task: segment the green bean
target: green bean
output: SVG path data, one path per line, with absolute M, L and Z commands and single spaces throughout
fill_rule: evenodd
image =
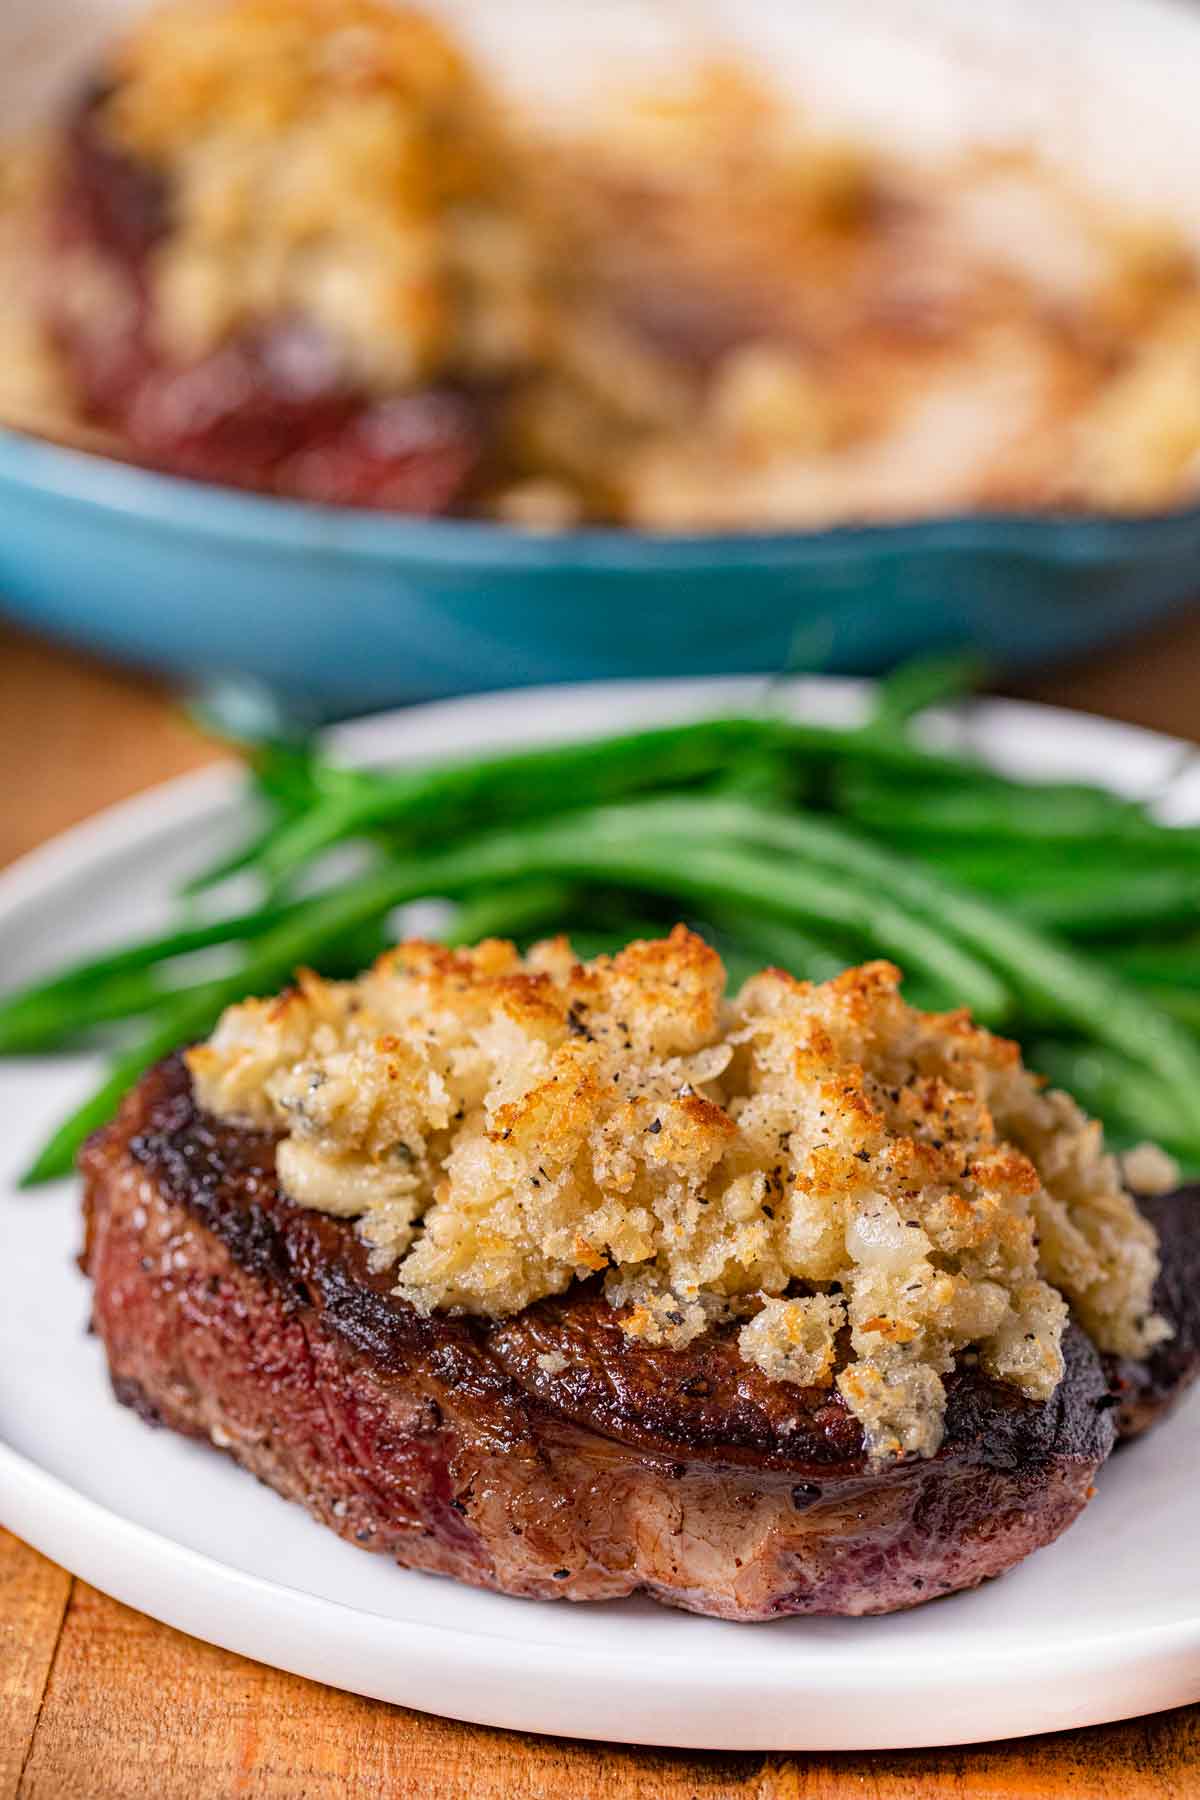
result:
M 298 820 L 264 854 L 260 866 L 271 879 L 285 878 L 340 839 L 386 825 L 391 829 L 436 826 L 440 835 L 449 835 L 466 820 L 499 816 L 516 820 L 623 796 L 636 790 L 722 772 L 741 751 L 762 748 L 780 737 L 779 727 L 769 720 L 727 718 L 639 732 L 600 740 L 513 752 L 489 759 L 457 762 L 370 778 L 320 804 Z
M 1200 993 L 1195 989 L 1189 989 L 1143 981 L 1135 977 L 1146 995 L 1157 1006 L 1200 1037 Z
M 589 883 L 575 889 L 571 914 L 563 918 L 560 928 L 573 938 L 575 927 L 603 933 L 624 933 L 625 938 L 662 938 L 678 920 L 678 910 L 660 896 L 626 887 Z
M 328 788 L 330 773 L 336 766 L 341 774 L 350 773 L 333 764 L 309 743 L 269 738 L 245 747 L 256 787 L 263 796 L 286 809 L 299 811 L 311 805 L 314 797 L 323 787 Z M 366 771 L 353 771 L 363 778 L 369 778 Z
M 193 898 L 217 886 L 237 874 L 256 869 L 272 846 L 279 841 L 291 826 L 293 815 L 289 813 L 275 818 L 268 824 L 245 839 L 237 848 L 208 864 L 182 884 L 179 891 L 182 898 Z
M 339 786 L 332 773 L 320 774 L 318 784 L 325 792 L 264 851 L 258 865 L 269 880 L 285 879 L 343 838 L 388 829 L 408 847 L 473 826 L 531 818 L 589 804 L 610 803 L 647 790 L 721 774 L 741 755 L 774 754 L 793 766 L 831 765 L 841 758 L 910 780 L 949 781 L 992 792 L 1014 786 L 970 758 L 921 749 L 898 732 L 867 727 L 837 727 L 773 717 L 726 717 L 460 762 L 445 763 L 391 774 L 355 771 Z
M 712 915 L 714 924 L 722 934 L 745 945 L 758 959 L 759 967 L 771 963 L 802 979 L 820 982 L 839 974 L 847 967 L 848 958 L 845 952 L 774 916 L 759 914 L 736 913 L 724 908 L 716 908 Z
M 730 794 L 765 804 L 786 804 L 797 799 L 794 772 L 788 770 L 775 752 L 747 752 L 737 757 L 713 783 L 713 791 Z
M 182 992 L 175 1003 L 164 1007 L 158 1023 L 140 1043 L 118 1059 L 100 1089 L 59 1127 L 22 1179 L 22 1186 L 32 1186 L 68 1173 L 84 1140 L 108 1120 L 123 1093 L 149 1066 L 171 1050 L 208 1032 L 225 1007 L 288 979 L 297 965 L 314 961 L 323 949 L 384 915 L 403 900 L 436 890 L 417 878 L 402 879 L 391 871 L 314 898 L 297 915 L 295 911 L 256 942 L 240 969 L 225 977 Z M 533 884 L 525 884 L 519 891 L 482 897 L 469 917 L 456 922 L 475 937 L 485 923 L 529 914 L 534 902 Z M 550 896 L 544 888 L 537 895 L 538 904 L 550 904 Z
M 883 678 L 878 685 L 872 727 L 877 730 L 900 730 L 927 708 L 961 698 L 981 684 L 986 672 L 985 664 L 977 651 L 964 650 L 926 655 L 904 663 Z
M 157 973 L 147 970 L 131 970 L 79 990 L 66 1005 L 62 999 L 50 999 L 42 1009 L 30 1004 L 22 1013 L 10 1013 L 0 1024 L 0 1055 L 29 1054 L 61 1046 L 99 1026 L 155 1010 L 169 995 Z
M 184 993 L 175 1004 L 164 1009 L 152 1031 L 117 1061 L 99 1090 L 61 1125 L 22 1178 L 22 1186 L 32 1186 L 68 1173 L 80 1146 L 91 1133 L 110 1118 L 125 1089 L 163 1055 L 209 1030 L 224 1007 L 286 980 L 298 964 L 309 962 L 328 944 L 386 913 L 394 902 L 388 898 L 397 885 L 394 875 L 315 897 L 257 940 L 240 968 L 228 976 Z
M 931 866 L 950 879 L 1006 901 L 1043 888 L 1102 886 L 1125 879 L 1133 865 L 1138 871 L 1162 872 L 1196 882 L 1197 871 L 1181 867 L 1171 848 L 1150 840 L 1140 841 L 1132 852 L 1130 844 L 1106 838 L 1068 843 L 1034 839 L 1018 844 L 1011 840 L 988 843 L 926 837 L 914 834 L 887 834 L 885 841 L 892 850 Z
M 874 840 L 950 881 L 969 888 L 1047 928 L 1083 938 L 1144 936 L 1166 932 L 1174 934 L 1200 920 L 1200 867 L 1185 867 L 1157 854 L 1153 845 L 1096 846 L 1084 843 L 1051 847 L 1043 843 L 971 850 L 959 845 L 952 851 L 890 840 L 871 834 Z
M 1127 848 L 1129 840 L 1147 842 L 1195 865 L 1200 858 L 1200 832 L 1164 826 L 1149 818 L 1140 806 L 1102 790 L 1073 784 L 969 786 L 946 784 L 915 791 L 911 784 L 887 783 L 871 772 L 848 764 L 834 786 L 838 808 L 860 825 L 887 836 L 920 842 L 941 837 L 977 839 L 987 846 L 1000 841 L 1023 844 L 1042 840 L 1066 844 L 1101 841 Z
M 56 976 L 12 993 L 0 1002 L 0 1041 L 12 1034 L 19 1035 L 28 1022 L 36 1026 L 50 1020 L 58 1007 L 65 1020 L 82 993 L 101 988 L 115 976 L 160 965 L 208 948 L 262 936 L 284 922 L 304 915 L 308 902 L 302 901 L 283 906 L 270 906 L 231 917 L 182 926 L 155 937 L 121 946 L 70 966 Z
M 70 1045 L 94 1032 L 98 1027 L 161 1012 L 189 996 L 216 989 L 218 976 L 195 982 L 165 982 L 158 971 L 133 969 L 79 989 L 68 998 L 51 999 L 42 1009 L 32 1006 L 0 1026 L 0 1054 L 33 1054 Z M 320 973 L 335 979 L 355 975 L 378 956 L 387 944 L 377 924 L 330 945 L 320 959 Z
M 781 920 L 748 913 L 723 915 L 720 910 L 713 910 L 714 927 L 707 929 L 703 922 L 696 926 L 702 936 L 709 936 L 726 961 L 730 992 L 765 967 L 780 967 L 798 979 L 818 983 L 837 977 L 864 954 L 861 944 L 850 950 L 820 942 Z M 915 1007 L 928 1011 L 945 1011 L 957 1005 L 961 997 L 934 981 L 905 973 L 902 986 L 905 997 Z
M 736 902 L 758 912 L 868 935 L 883 951 L 903 959 L 955 992 L 983 1018 L 1002 1019 L 1008 1010 L 1007 991 L 984 964 L 903 907 L 845 877 L 832 883 L 823 873 L 801 865 L 786 867 L 730 850 L 698 833 L 681 838 L 668 831 L 667 804 L 650 802 L 574 815 L 478 840 L 454 853 L 407 867 L 409 887 L 418 891 L 436 891 L 513 877 L 516 871 L 624 882 L 690 901 Z M 723 812 L 725 802 L 687 803 Z M 664 826 L 663 840 L 655 840 L 654 827 Z
M 920 860 L 947 878 L 972 889 L 1020 914 L 1027 922 L 1073 940 L 1118 939 L 1192 926 L 1200 916 L 1200 871 L 1163 865 L 1152 845 L 1139 845 L 1132 857 L 1130 845 L 1097 847 L 1084 843 L 1047 854 L 1045 846 L 970 851 L 960 846 L 955 850 L 920 855 Z M 1113 962 L 1115 950 L 1105 952 Z
M 289 918 L 303 917 L 307 902 L 296 902 L 286 907 L 269 907 L 230 918 L 180 928 L 156 938 L 124 946 L 70 968 L 54 978 L 19 991 L 0 1004 L 0 1054 L 24 1054 L 68 1042 L 93 1027 L 156 1009 L 194 984 L 164 983 L 161 966 L 210 948 L 262 936 Z M 498 894 L 481 903 L 468 922 L 468 935 L 457 940 L 468 943 L 496 932 L 524 929 L 527 919 L 552 925 L 563 909 L 567 889 L 527 886 L 520 890 Z M 360 967 L 371 958 L 363 952 L 353 966 Z M 338 966 L 351 972 L 345 956 L 341 955 Z
M 471 946 L 487 938 L 501 936 L 519 938 L 532 929 L 555 928 L 569 915 L 572 907 L 572 889 L 563 883 L 531 881 L 467 896 L 457 909 L 454 920 L 441 939 L 451 946 Z
M 1200 1047 L 1178 1024 L 1118 977 L 1026 924 L 936 875 L 856 837 L 832 820 L 773 813 L 727 801 L 682 799 L 642 803 L 638 809 L 648 830 L 719 833 L 792 853 L 846 874 L 878 883 L 878 890 L 936 923 L 1006 978 L 1016 993 L 1030 1003 L 1038 1016 L 1054 1016 L 1090 1033 L 1158 1074 L 1175 1096 L 1184 1129 L 1200 1136 Z
M 20 1180 L 26 1189 L 69 1173 L 84 1142 L 94 1132 L 109 1121 L 127 1090 L 158 1059 L 209 1029 L 226 1000 L 217 996 L 223 985 L 215 982 L 202 993 L 195 991 L 163 1012 L 156 1027 L 133 1048 L 115 1060 L 101 1086 L 57 1129 Z
M 1128 1058 L 1110 1049 L 1093 1045 L 1034 1039 L 1026 1048 L 1027 1063 L 1073 1096 L 1085 1110 L 1102 1119 L 1110 1127 L 1113 1140 L 1127 1144 L 1148 1138 L 1171 1150 L 1192 1168 L 1200 1163 L 1200 1141 L 1181 1130 L 1181 1122 L 1163 1088 Z
M 1125 936 L 1138 931 L 1194 924 L 1200 916 L 1200 872 L 1140 867 L 1135 864 L 1104 879 L 1064 876 L 1011 897 L 1012 908 L 1031 924 L 1075 938 L 1102 938 L 1109 935 Z
M 1131 979 L 1191 989 L 1200 988 L 1200 941 L 1193 937 L 1178 943 L 1147 943 L 1110 946 L 1106 952 L 1107 959 Z
M 689 901 L 738 903 L 757 912 L 868 935 L 883 953 L 893 955 L 948 987 L 982 1019 L 1001 1021 L 1008 1012 L 1008 992 L 985 964 L 904 907 L 853 879 L 849 870 L 831 882 L 822 871 L 796 864 L 786 867 L 725 848 L 699 831 L 671 831 L 670 810 L 676 802 L 646 802 L 598 810 L 476 842 L 461 853 L 475 880 L 487 879 L 482 870 L 512 860 L 530 872 L 559 873 L 601 880 L 620 880 Z M 713 809 L 714 815 L 758 816 L 758 809 L 717 801 L 678 802 L 688 808 Z

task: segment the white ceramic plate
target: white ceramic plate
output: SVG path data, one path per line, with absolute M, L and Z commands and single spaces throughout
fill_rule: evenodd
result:
M 14 1178 L 46 1130 L 95 1078 L 95 1062 L 84 1057 L 0 1063 L 0 1518 L 23 1537 L 100 1588 L 170 1624 L 254 1658 L 367 1695 L 481 1723 L 580 1737 L 703 1748 L 858 1749 L 950 1744 L 1098 1723 L 1200 1699 L 1200 1393 L 1160 1432 L 1108 1465 L 1087 1515 L 1058 1543 L 986 1588 L 882 1620 L 788 1620 L 754 1628 L 704 1620 L 635 1600 L 606 1606 L 521 1603 L 401 1570 L 344 1544 L 208 1449 L 146 1428 L 110 1397 L 100 1346 L 84 1334 L 89 1294 L 72 1260 L 79 1240 L 75 1183 L 22 1196 Z M 6 986 L 79 949 L 130 935 L 166 916 L 171 884 L 235 832 L 236 775 L 221 770 L 173 784 L 65 836 L 0 879 L 0 969 Z M 756 698 L 761 683 L 563 688 L 457 702 L 364 722 L 342 734 L 347 748 L 367 759 L 412 757 L 593 732 Z M 1154 793 L 1169 782 L 1175 815 L 1200 820 L 1200 774 L 1180 767 L 1181 746 L 1164 738 L 1044 709 L 993 702 L 945 723 L 1012 768 L 1102 779 L 1128 792 Z M 796 704 L 844 718 L 862 701 L 850 684 L 798 683 Z

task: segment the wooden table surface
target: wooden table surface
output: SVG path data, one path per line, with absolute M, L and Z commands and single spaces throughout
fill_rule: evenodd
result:
M 0 1800 L 242 1800 L 308 1800 L 309 1796 L 514 1800 L 603 1795 L 615 1800 L 844 1800 L 1050 1800 L 1195 1800 L 1200 1794 L 1200 1707 L 1071 1734 L 949 1751 L 803 1756 L 669 1752 L 559 1741 L 455 1724 L 337 1692 L 204 1645 L 121 1606 L 55 1566 L 0 1529 Z M 119 797 L 206 762 L 212 754 L 154 686 L 0 629 L 0 864 Z M 1028 693 L 1200 738 L 1200 617 L 1080 668 L 1025 685 Z

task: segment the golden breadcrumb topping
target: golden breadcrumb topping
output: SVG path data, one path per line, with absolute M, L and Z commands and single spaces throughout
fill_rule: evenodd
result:
M 539 327 L 531 283 L 531 247 L 510 193 L 512 155 L 497 115 L 459 51 L 426 16 L 377 0 L 177 0 L 141 20 L 110 60 L 104 126 L 118 146 L 168 176 L 172 222 L 152 268 L 156 327 L 170 356 L 185 361 L 205 353 L 238 328 L 290 316 L 321 326 L 367 386 L 402 388 L 448 371 L 491 375 L 529 354 Z
M 511 944 L 491 940 L 464 952 L 415 941 L 391 951 L 355 983 L 329 983 L 307 973 L 281 998 L 234 1006 L 189 1061 L 199 1103 L 218 1116 L 279 1133 L 278 1178 L 295 1201 L 355 1219 L 378 1267 L 396 1266 L 396 1293 L 417 1307 L 503 1316 L 598 1273 L 628 1335 L 679 1347 L 718 1322 L 736 1321 L 742 1355 L 774 1379 L 839 1389 L 877 1459 L 935 1451 L 942 1437 L 945 1375 L 970 1346 L 986 1371 L 1042 1401 L 1062 1376 L 1061 1340 L 1070 1304 L 1100 1349 L 1137 1356 L 1168 1333 L 1149 1305 L 1158 1265 L 1156 1237 L 1125 1190 L 1096 1123 L 1022 1067 L 1017 1046 L 975 1027 L 964 1013 L 922 1014 L 900 998 L 898 970 L 878 961 L 817 986 L 768 969 L 728 999 L 720 957 L 681 925 L 667 937 L 580 965 L 565 938 L 537 945 L 523 961 Z

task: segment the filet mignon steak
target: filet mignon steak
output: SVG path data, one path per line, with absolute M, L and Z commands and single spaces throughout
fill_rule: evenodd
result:
M 419 1313 L 389 1293 L 390 1277 L 372 1273 L 351 1224 L 290 1204 L 275 1182 L 273 1139 L 214 1121 L 198 1110 L 181 1057 L 151 1070 L 85 1152 L 87 1234 L 83 1261 L 94 1282 L 94 1314 L 117 1396 L 151 1422 L 208 1440 L 343 1537 L 413 1567 L 518 1596 L 599 1600 L 641 1592 L 687 1610 L 743 1621 L 793 1614 L 881 1614 L 980 1583 L 1052 1540 L 1077 1517 L 1114 1442 L 1118 1407 L 1095 1349 L 1076 1326 L 1067 1334 L 1065 1378 L 1050 1403 L 1035 1404 L 964 1362 L 950 1378 L 946 1438 L 936 1456 L 874 1471 L 865 1461 L 860 1429 L 835 1390 L 773 1383 L 738 1356 L 734 1335 L 716 1331 L 679 1351 L 630 1342 L 599 1293 L 583 1286 L 501 1322 Z M 1128 1425 L 1142 1427 L 1196 1371 L 1195 1333 L 1178 1335 L 1171 1367 L 1122 1371 Z

